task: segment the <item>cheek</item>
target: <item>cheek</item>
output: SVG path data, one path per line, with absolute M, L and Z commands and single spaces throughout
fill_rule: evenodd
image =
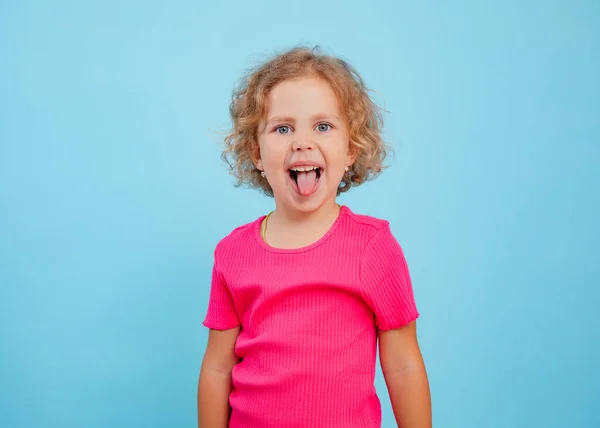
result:
M 274 165 L 281 164 L 281 162 L 285 160 L 285 157 L 287 153 L 287 147 L 284 141 L 280 141 L 282 140 L 276 136 L 272 135 L 268 135 L 261 139 L 259 143 L 261 157 L 263 164 L 268 165 Z
M 329 158 L 330 162 L 337 164 L 341 163 L 345 164 L 347 160 L 349 153 L 349 140 L 341 138 L 331 144 L 326 146 L 327 154 Z

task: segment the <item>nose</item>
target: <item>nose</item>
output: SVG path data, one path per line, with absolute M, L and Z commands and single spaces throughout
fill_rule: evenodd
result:
M 292 147 L 293 151 L 300 151 L 313 150 L 316 144 L 315 143 L 310 137 L 306 136 L 299 136 L 299 137 L 295 139 L 292 143 Z

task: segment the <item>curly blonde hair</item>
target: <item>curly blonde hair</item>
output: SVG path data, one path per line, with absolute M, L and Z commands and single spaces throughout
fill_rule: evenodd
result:
M 338 99 L 349 133 L 350 152 L 355 156 L 355 161 L 350 170 L 344 175 L 337 192 L 338 195 L 375 177 L 384 169 L 383 162 L 386 157 L 388 149 L 382 138 L 383 120 L 381 110 L 369 97 L 367 88 L 362 78 L 351 65 L 341 59 L 320 53 L 318 48 L 295 47 L 270 59 L 258 67 L 249 71 L 233 94 L 229 112 L 234 127 L 225 138 L 225 149 L 222 154 L 223 160 L 228 164 L 230 171 L 237 179 L 236 186 L 247 185 L 248 187 L 261 189 L 267 196 L 273 196 L 272 188 L 256 167 L 254 161 L 259 158 L 258 136 L 260 127 L 267 114 L 267 97 L 272 88 L 284 80 L 307 76 L 316 76 L 326 81 L 332 88 Z

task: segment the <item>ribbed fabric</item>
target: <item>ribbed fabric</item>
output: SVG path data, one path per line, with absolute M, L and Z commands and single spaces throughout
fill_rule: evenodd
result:
M 212 329 L 225 330 L 241 325 L 241 330 L 234 351 L 243 360 L 234 367 L 232 375 L 234 388 L 230 396 L 232 411 L 229 427 L 234 428 L 336 428 L 373 428 L 381 426 L 381 409 L 374 385 L 376 361 L 376 328 L 387 330 L 408 324 L 419 316 L 415 304 L 410 276 L 402 249 L 392 234 L 387 221 L 355 214 L 347 206 L 342 206 L 339 216 L 327 234 L 314 244 L 298 249 L 279 249 L 268 246 L 260 237 L 260 225 L 265 216 L 236 229 L 217 245 L 207 314 L 203 324 Z

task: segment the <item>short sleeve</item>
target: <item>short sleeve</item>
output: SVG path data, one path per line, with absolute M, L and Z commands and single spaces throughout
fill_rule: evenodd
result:
M 222 273 L 217 269 L 216 257 L 213 267 L 208 307 L 205 319 L 202 324 L 206 327 L 217 330 L 226 330 L 236 327 L 240 324 L 238 318 L 233 299 L 223 277 Z
M 418 318 L 419 314 L 416 307 L 410 274 L 401 246 L 392 234 L 388 223 L 377 231 L 370 240 L 365 249 L 361 260 L 360 277 L 365 299 L 375 314 L 375 323 L 380 330 L 387 330 L 404 326 Z

